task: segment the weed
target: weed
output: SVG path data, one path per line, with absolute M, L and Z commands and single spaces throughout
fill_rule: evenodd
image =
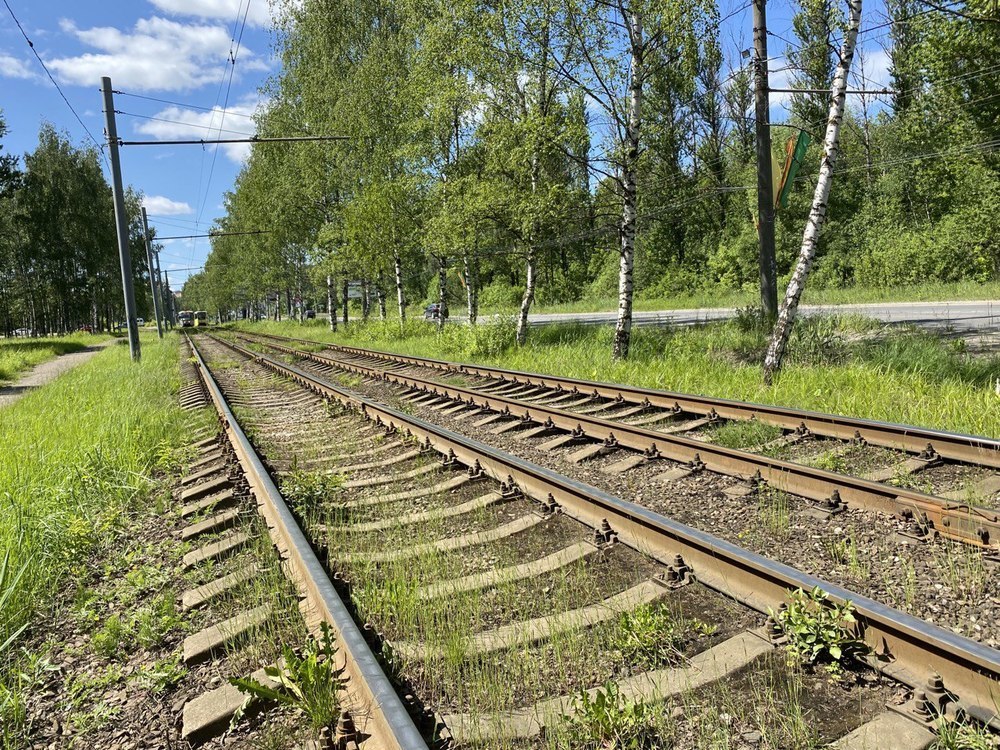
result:
M 946 718 L 938 719 L 936 730 L 936 737 L 929 750 L 993 750 L 997 747 L 994 735 L 987 729 L 970 721 L 957 721 Z
M 321 639 L 308 636 L 301 654 L 287 645 L 283 646 L 283 665 L 265 667 L 265 673 L 280 685 L 276 689 L 249 678 L 234 678 L 229 681 L 242 692 L 247 694 L 247 698 L 240 710 L 233 718 L 233 725 L 239 721 L 253 702 L 261 699 L 274 701 L 297 709 L 303 713 L 315 729 L 331 726 L 339 714 L 339 693 L 345 683 L 342 677 L 343 669 L 336 669 L 334 657 L 336 652 L 328 623 L 323 623 Z
M 863 554 L 859 554 L 859 548 L 853 534 L 849 539 L 822 540 L 823 547 L 827 554 L 834 563 L 840 565 L 846 565 L 851 576 L 857 579 L 867 579 L 871 571 L 871 565 L 865 558 Z
M 867 645 L 856 637 L 853 628 L 855 620 L 851 603 L 830 604 L 827 593 L 816 587 L 809 592 L 799 589 L 789 594 L 787 608 L 771 613 L 789 640 L 788 649 L 806 664 L 823 663 L 831 673 L 839 673 L 845 661 L 867 652 Z
M 758 494 L 758 512 L 764 528 L 773 536 L 779 538 L 786 538 L 790 532 L 791 523 L 790 512 L 790 500 L 787 493 L 765 485 L 760 488 Z
M 294 470 L 282 482 L 281 487 L 282 493 L 291 506 L 300 512 L 308 508 L 313 508 L 328 501 L 332 495 L 338 492 L 344 481 L 343 475 Z
M 110 659 L 125 653 L 133 634 L 127 624 L 123 622 L 118 615 L 114 614 L 108 617 L 103 627 L 91 637 L 91 646 L 94 652 L 106 658 Z
M 174 687 L 187 675 L 188 671 L 183 664 L 182 654 L 178 652 L 172 655 L 156 661 L 149 665 L 144 665 L 136 675 L 136 679 L 141 686 L 155 694 L 160 694 Z
M 666 607 L 653 605 L 644 605 L 632 610 L 622 613 L 619 618 L 619 628 L 615 630 L 611 642 L 612 647 L 621 652 L 624 663 L 650 669 L 677 662 L 680 656 L 680 648 L 683 642 L 683 623 L 679 622 Z
M 738 448 L 748 448 L 760 446 L 779 438 L 784 433 L 781 427 L 754 420 L 736 420 L 726 422 L 710 431 L 707 436 L 712 442 L 725 447 Z
M 978 600 L 983 596 L 989 579 L 989 574 L 980 551 L 968 545 L 948 543 L 944 543 L 943 551 L 938 557 L 945 579 L 955 592 L 961 594 L 965 599 Z
M 649 706 L 640 699 L 631 700 L 623 697 L 616 684 L 610 682 L 595 691 L 593 696 L 587 691 L 582 691 L 573 698 L 573 708 L 565 720 L 563 728 L 569 746 L 577 750 L 637 750 L 659 747 L 653 721 L 653 715 Z
M 141 608 L 133 616 L 132 623 L 138 645 L 146 649 L 151 649 L 162 644 L 167 634 L 183 626 L 183 621 L 178 615 L 176 609 L 174 590 L 168 590 L 153 599 L 150 605 Z

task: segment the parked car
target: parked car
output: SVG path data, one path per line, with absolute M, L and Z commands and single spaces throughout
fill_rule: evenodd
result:
M 141 326 L 139 327 L 145 326 L 145 322 L 144 318 L 140 317 L 137 317 L 136 322 L 137 326 Z
M 441 304 L 439 303 L 432 303 L 425 308 L 424 313 L 424 319 L 428 321 L 438 320 L 441 318 L 447 319 L 448 315 L 447 307 L 445 305 L 442 315 Z
M 84 324 L 79 327 L 77 331 L 89 333 L 93 333 L 93 327 L 89 324 Z
M 15 337 L 29 337 L 33 336 L 33 330 L 25 327 L 17 329 L 13 332 Z
M 311 309 L 307 309 L 306 311 L 305 309 L 305 318 L 308 319 L 315 319 L 316 315 L 315 311 Z

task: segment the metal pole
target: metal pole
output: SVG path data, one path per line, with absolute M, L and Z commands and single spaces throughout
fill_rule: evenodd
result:
M 111 81 L 110 77 L 102 77 L 102 90 L 112 176 L 112 186 L 118 245 L 123 286 L 126 319 L 131 357 L 133 361 L 139 361 L 141 354 L 137 326 L 131 261 L 129 249 L 128 222 L 125 210 L 118 141 Z
M 753 24 L 755 55 L 755 107 L 758 209 L 759 264 L 761 304 L 765 313 L 770 320 L 776 319 L 778 313 L 774 221 L 774 205 L 772 180 L 767 43 L 765 0 L 753 0 Z
M 151 240 L 148 225 L 146 208 L 142 205 L 141 213 L 145 243 L 151 290 L 158 337 L 162 340 L 163 336 L 161 317 L 161 313 L 157 285 L 157 277 L 154 271 L 153 255 L 151 248 Z

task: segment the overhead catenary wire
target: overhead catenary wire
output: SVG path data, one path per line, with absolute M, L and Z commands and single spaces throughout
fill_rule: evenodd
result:
M 119 90 L 114 90 L 113 94 L 157 102 L 182 108 L 210 112 L 221 112 L 218 106 L 209 107 L 159 98 L 127 92 Z M 243 117 L 249 119 L 254 119 L 254 115 L 231 111 L 227 111 L 227 116 Z
M 34 44 L 28 36 L 7 0 L 3 0 L 4 4 L 26 42 L 47 76 L 90 140 L 94 143 L 105 164 L 111 170 L 104 149 L 104 145 L 96 139 L 72 105 L 35 48 Z
M 116 114 L 168 124 L 179 125 L 185 127 L 191 127 L 200 129 L 216 131 L 245 136 L 251 136 L 254 134 L 243 131 L 239 131 L 217 128 L 213 126 L 163 118 L 158 117 L 127 112 L 119 110 L 115 110 Z

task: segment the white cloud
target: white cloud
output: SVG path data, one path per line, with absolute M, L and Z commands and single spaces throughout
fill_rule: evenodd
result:
M 143 203 L 148 212 L 155 215 L 167 216 L 176 215 L 183 215 L 193 213 L 193 209 L 188 203 L 180 201 L 175 201 L 164 196 L 144 196 Z
M 102 76 L 111 76 L 114 86 L 140 91 L 180 91 L 218 83 L 229 55 L 230 35 L 224 25 L 189 25 L 157 17 L 137 20 L 133 30 L 126 32 L 113 27 L 97 27 L 79 30 L 71 21 L 61 21 L 62 29 L 100 52 L 49 60 L 47 64 L 63 82 L 89 86 L 97 85 Z M 244 71 L 267 69 L 267 64 L 245 46 L 241 48 L 235 76 Z
M 194 139 L 216 139 L 239 138 L 243 135 L 252 135 L 255 131 L 255 123 L 246 116 L 252 115 L 260 104 L 254 94 L 223 110 L 220 106 L 208 111 L 200 111 L 171 106 L 155 114 L 156 120 L 143 121 L 135 127 L 137 131 L 159 140 Z M 242 163 L 250 155 L 251 143 L 225 144 L 221 147 L 229 158 L 236 163 Z
M 41 78 L 40 76 L 31 69 L 30 65 L 19 59 L 4 53 L 0 53 L 0 77 L 30 80 Z
M 191 16 L 202 18 L 220 19 L 233 24 L 238 18 L 241 22 L 245 12 L 247 24 L 260 27 L 271 24 L 271 3 L 266 0 L 151 0 L 152 4 L 159 9 L 172 15 Z

